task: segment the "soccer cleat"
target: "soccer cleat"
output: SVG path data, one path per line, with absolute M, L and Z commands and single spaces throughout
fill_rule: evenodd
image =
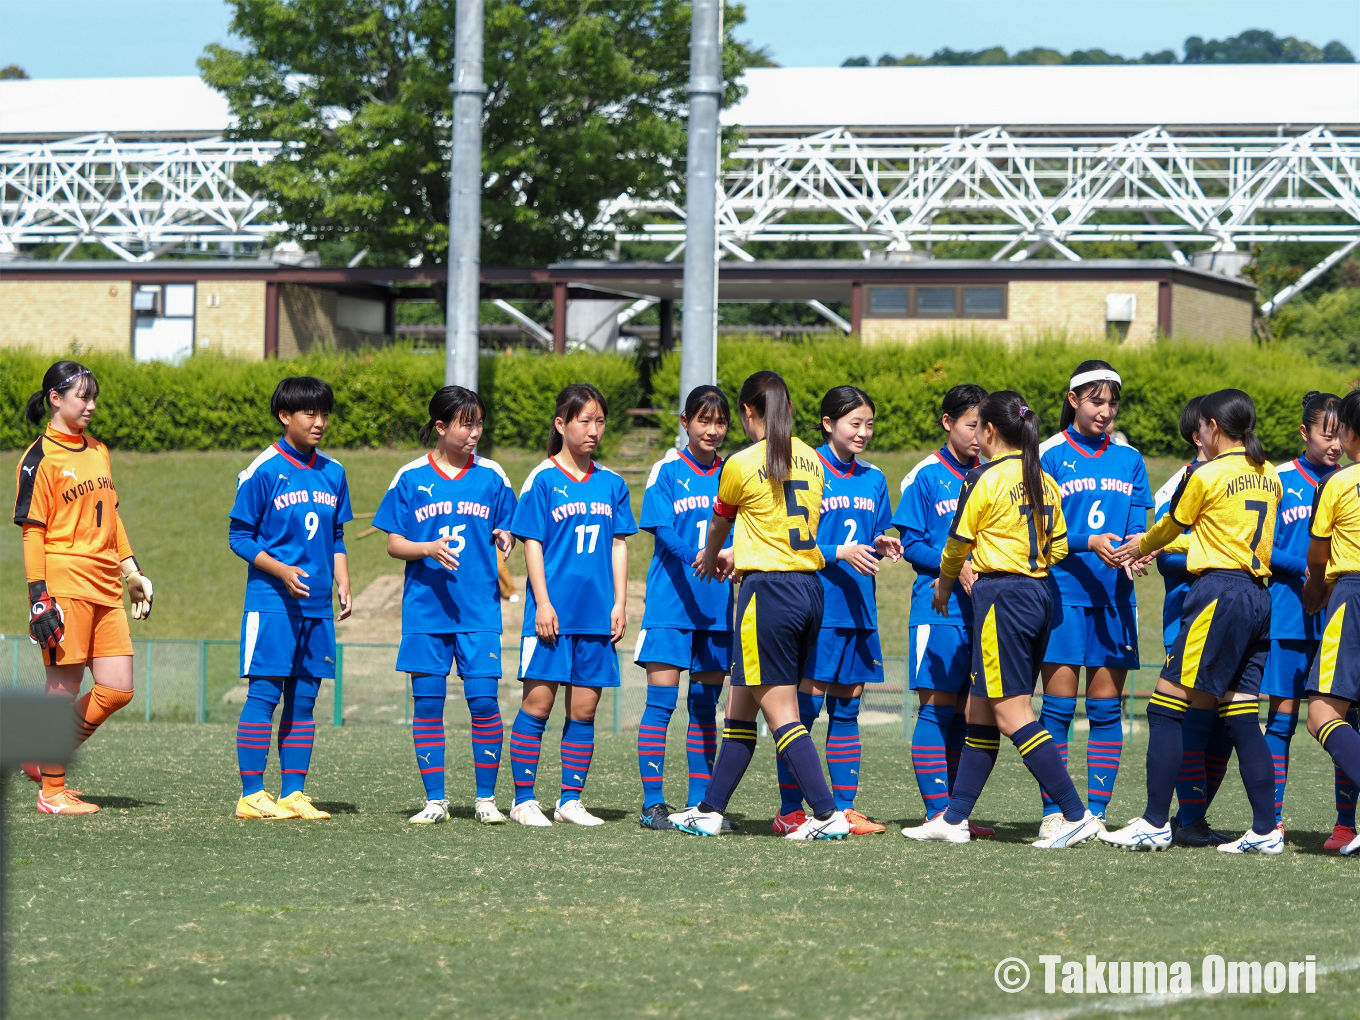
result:
M 1030 845 L 1042 849 L 1063 849 L 1075 846 L 1106 831 L 1100 820 L 1087 809 L 1082 818 L 1074 822 L 1067 821 L 1064 817 L 1062 824 L 1051 837 L 1037 840 Z
M 1272 829 L 1268 835 L 1260 835 L 1249 829 L 1241 838 L 1217 847 L 1219 852 L 1234 854 L 1248 854 L 1279 855 L 1283 853 L 1285 846 L 1284 834 L 1278 829 Z
M 423 809 L 408 819 L 409 823 L 423 825 L 443 823 L 449 819 L 448 801 L 444 799 L 429 799 Z
M 296 817 L 306 820 L 329 820 L 332 816 L 327 812 L 315 807 L 311 798 L 302 791 L 296 791 L 286 797 L 281 798 L 278 802 L 278 807 L 290 809 Z
M 845 818 L 850 824 L 850 834 L 861 835 L 885 833 L 885 826 L 872 820 L 854 808 L 844 811 Z
M 1323 844 L 1324 849 L 1333 851 L 1340 850 L 1356 839 L 1357 833 L 1355 828 L 1351 826 L 1346 826 L 1338 823 L 1334 828 L 1331 835 Z
M 1144 818 L 1140 816 L 1133 819 L 1124 827 L 1117 830 L 1097 833 L 1099 839 L 1111 845 L 1128 849 L 1153 851 L 1164 850 L 1173 844 L 1170 824 L 1159 827 L 1154 826 Z
M 493 797 L 484 797 L 475 799 L 474 808 L 474 813 L 478 822 L 485 825 L 500 825 L 506 822 L 506 817 L 498 808 Z
M 514 805 L 510 812 L 510 820 L 529 827 L 551 827 L 552 823 L 544 814 L 537 800 L 528 800 Z
M 1043 815 L 1036 838 L 1040 840 L 1048 839 L 1055 835 L 1065 820 L 1061 812 L 1056 811 Z
M 68 789 L 64 789 L 47 798 L 40 792 L 37 799 L 37 810 L 41 813 L 73 815 L 84 815 L 96 813 L 100 810 L 100 806 L 81 800 L 76 792 Z
M 970 819 L 969 824 L 969 831 L 971 836 L 975 838 L 984 838 L 993 836 L 996 833 L 994 828 L 984 826 L 973 823 Z
M 913 827 L 904 827 L 901 831 L 901 835 L 909 839 L 920 841 L 938 841 L 961 844 L 971 842 L 970 826 L 966 820 L 953 824 L 948 823 L 942 812 L 920 825 Z
M 822 840 L 841 840 L 851 833 L 852 827 L 844 811 L 836 810 L 828 819 L 820 820 L 809 816 L 804 823 L 784 837 L 787 840 L 801 841 Z
M 265 791 L 261 790 L 253 794 L 241 797 L 238 801 L 235 812 L 235 817 L 243 819 L 258 819 L 271 820 L 298 818 L 297 812 L 278 803 Z
M 675 829 L 697 836 L 717 836 L 724 828 L 724 818 L 720 812 L 705 812 L 696 807 L 690 807 L 681 812 L 671 814 L 668 820 Z
M 773 832 L 780 835 L 786 835 L 794 831 L 800 826 L 806 822 L 808 816 L 801 807 L 785 814 L 777 814 L 772 823 Z
M 1360 853 L 1360 836 L 1355 837 L 1350 843 L 1340 848 L 1341 855 L 1346 856 L 1351 856 Z
M 579 799 L 564 801 L 559 799 L 554 810 L 554 820 L 588 827 L 598 826 L 604 824 L 604 820 L 591 814 Z
M 639 823 L 641 827 L 659 831 L 672 831 L 675 827 L 671 824 L 669 817 L 672 811 L 669 805 L 662 803 L 643 808 L 639 817 Z
M 23 762 L 20 767 L 23 774 L 35 783 L 41 784 L 42 778 L 39 764 L 31 762 Z
M 721 825 L 721 831 L 726 832 L 735 832 L 739 831 L 739 826 L 737 822 L 724 816 Z
M 1222 845 L 1233 841 L 1233 837 L 1212 829 L 1207 820 L 1201 820 L 1184 826 L 1172 823 L 1172 844 L 1176 846 L 1199 848 Z

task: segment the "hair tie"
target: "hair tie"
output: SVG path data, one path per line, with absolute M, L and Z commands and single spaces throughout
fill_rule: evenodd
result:
M 1030 408 L 1026 405 L 1022 403 L 1020 407 L 1019 414 L 1020 418 L 1024 420 L 1030 411 Z

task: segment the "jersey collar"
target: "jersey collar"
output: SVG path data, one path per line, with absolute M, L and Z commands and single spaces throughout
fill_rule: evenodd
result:
M 828 469 L 836 476 L 842 478 L 848 478 L 853 476 L 855 468 L 855 461 L 853 460 L 848 463 L 842 462 L 831 449 L 830 444 L 824 444 L 815 450 L 819 458 Z
M 44 438 L 55 443 L 63 448 L 73 452 L 84 451 L 88 446 L 88 439 L 84 434 L 76 435 L 67 434 L 58 430 L 49 422 L 44 432 Z
M 549 458 L 553 465 L 572 482 L 581 483 L 588 481 L 593 474 L 595 463 L 592 458 L 590 463 L 590 467 L 583 477 L 577 478 L 557 461 L 555 454 Z
M 313 449 L 309 457 L 304 459 L 304 455 L 302 454 L 281 438 L 274 445 L 280 454 L 291 463 L 300 468 L 309 469 L 314 467 L 318 458 L 317 449 Z
M 701 463 L 694 459 L 687 449 L 679 449 L 678 456 L 687 463 L 695 473 L 704 476 L 712 475 L 720 469 L 723 459 L 720 455 L 715 453 L 714 463 L 706 468 Z
M 1098 440 L 1083 434 L 1076 430 L 1074 425 L 1063 431 L 1064 438 L 1069 445 L 1083 456 L 1090 458 L 1100 457 L 1111 445 L 1108 434 L 1102 434 Z
M 429 464 L 439 477 L 443 479 L 456 481 L 465 476 L 474 464 L 476 458 L 475 454 L 471 455 L 465 465 L 456 475 L 450 476 L 441 468 L 435 460 L 432 452 L 427 454 L 427 460 Z
M 1293 463 L 1298 472 L 1315 488 L 1319 485 L 1319 480 L 1331 474 L 1336 468 L 1326 468 L 1316 465 L 1302 457 L 1293 459 Z
M 939 450 L 937 456 L 940 461 L 955 477 L 962 479 L 966 472 L 978 466 L 978 459 L 975 457 L 970 465 L 964 465 L 955 457 L 947 445 Z
M 1232 456 L 1239 456 L 1246 457 L 1245 446 L 1235 446 L 1221 453 L 1213 459 L 1216 460 Z

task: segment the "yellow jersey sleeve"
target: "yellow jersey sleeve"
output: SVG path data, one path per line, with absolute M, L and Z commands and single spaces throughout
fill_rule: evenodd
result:
M 1333 583 L 1344 574 L 1360 572 L 1360 465 L 1351 465 L 1332 474 L 1316 491 L 1309 535 L 1314 539 L 1331 541 L 1326 575 L 1327 583 Z
M 1048 474 L 1044 474 L 1043 522 L 1036 522 L 1025 492 L 1020 455 L 1007 455 L 967 474 L 941 564 L 941 572 L 956 577 L 970 549 L 975 568 L 981 573 L 1000 572 L 1046 577 L 1053 562 L 1066 555 L 1068 550 L 1065 519 L 1062 514 L 1059 489 Z
M 826 564 L 816 542 L 824 482 L 821 465 L 812 448 L 794 438 L 790 477 L 779 484 L 770 480 L 765 467 L 766 446 L 763 440 L 729 458 L 720 478 L 717 512 L 725 516 L 735 516 L 734 561 L 739 574 L 754 571 L 817 571 Z

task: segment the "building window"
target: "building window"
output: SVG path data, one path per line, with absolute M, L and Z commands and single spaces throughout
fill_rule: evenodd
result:
M 963 292 L 963 317 L 968 318 L 1001 318 L 1005 316 L 1004 287 L 964 287 Z
M 874 316 L 897 317 L 907 317 L 909 313 L 909 288 L 882 288 L 876 287 L 870 289 L 869 314 Z
M 990 286 L 944 286 L 870 287 L 867 313 L 868 317 L 900 318 L 1007 318 L 1007 287 L 1003 284 Z
M 952 318 L 956 313 L 956 287 L 917 287 L 916 292 L 916 313 L 917 317 Z

